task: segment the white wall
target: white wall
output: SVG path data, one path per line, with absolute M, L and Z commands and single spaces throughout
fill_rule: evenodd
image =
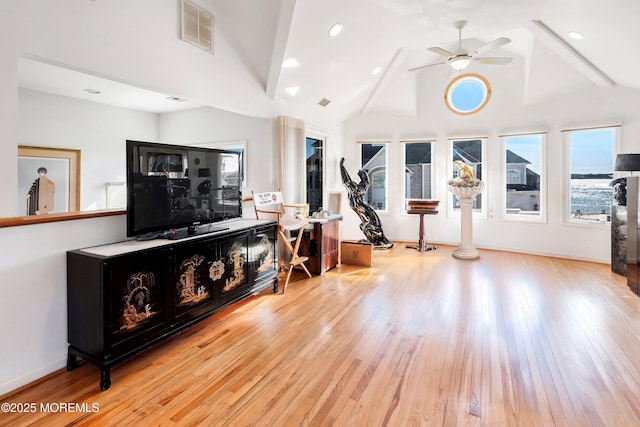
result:
M 0 291 L 2 295 L 0 302 L 0 396 L 66 365 L 67 336 L 66 287 L 66 251 L 91 246 L 123 240 L 126 234 L 126 215 L 5 228 L 0 228 Z M 98 379 L 96 372 L 96 388 Z
M 223 32 L 214 30 L 215 54 L 211 54 L 178 39 L 178 2 L 173 0 L 118 0 L 100 1 L 78 0 L 58 0 L 54 2 L 46 0 L 10 0 L 15 3 L 19 49 L 23 54 L 47 60 L 73 68 L 134 85 L 229 110 L 263 117 L 267 117 L 271 102 L 264 94 L 264 84 L 244 64 Z
M 128 112 L 67 100 L 59 111 L 48 95 L 28 93 L 18 102 L 17 58 L 19 54 L 34 57 L 161 92 L 266 117 L 274 103 L 264 95 L 264 89 L 238 58 L 224 38 L 216 34 L 216 56 L 210 55 L 177 39 L 177 1 L 138 0 L 134 2 L 123 0 L 97 1 L 62 0 L 55 2 L 40 0 L 8 0 L 0 2 L 0 136 L 0 170 L 9 177 L 17 176 L 17 144 L 31 144 L 73 147 L 80 141 L 100 145 L 100 156 L 118 156 L 121 148 L 104 148 L 115 139 L 135 138 L 152 140 L 158 138 L 157 119 L 149 113 Z M 66 322 L 66 250 L 120 241 L 126 237 L 125 215 L 120 216 L 16 227 L 0 228 L 0 351 L 0 395 L 65 366 L 67 345 Z M 17 197 L 16 186 L 4 185 L 1 192 L 3 200 L 15 201 Z M 85 172 L 95 171 L 100 182 L 103 174 L 100 163 L 87 158 L 92 164 L 83 167 Z M 15 205 L 0 203 L 0 216 L 14 216 Z M 83 176 L 83 186 L 90 186 L 91 177 Z M 221 132 L 214 135 L 233 135 L 233 131 Z M 26 109 L 32 116 L 21 117 Z M 240 119 L 235 129 L 242 128 Z M 210 138 L 202 131 L 203 138 Z
M 277 120 L 244 116 L 213 108 L 206 107 L 198 109 L 161 114 L 159 122 L 159 141 L 180 144 L 193 144 L 209 142 L 246 141 L 247 151 L 246 185 L 243 189 L 243 197 L 249 197 L 252 191 L 257 192 L 272 191 L 279 188 L 279 171 L 280 165 Z M 325 159 L 324 201 L 328 204 L 328 192 L 333 191 L 341 191 L 343 187 L 339 177 L 338 162 L 342 152 L 341 126 L 321 117 L 314 117 L 304 113 L 282 109 L 284 113 L 293 114 L 304 120 L 308 128 L 308 134 L 327 139 L 324 149 Z M 244 217 L 254 216 L 252 203 L 247 203 L 244 207 Z M 299 174 L 305 173 L 300 169 Z M 298 165 L 303 169 L 305 165 Z
M 53 110 L 55 128 L 65 132 L 37 129 L 36 117 L 17 117 L 25 106 L 46 121 L 47 105 L 40 106 L 32 93 L 18 102 L 17 77 L 17 57 L 19 53 L 172 95 L 188 98 L 248 116 L 242 116 L 208 108 L 163 115 L 157 118 L 156 139 L 180 144 L 192 138 L 201 142 L 244 139 L 248 140 L 248 190 L 265 191 L 277 184 L 278 159 L 275 118 L 280 113 L 304 120 L 306 125 L 327 136 L 325 191 L 342 189 L 337 166 L 343 154 L 352 177 L 359 166 L 358 138 L 390 138 L 389 163 L 399 165 L 401 154 L 400 138 L 437 137 L 433 156 L 436 173 L 434 197 L 443 201 L 449 196 L 446 191 L 447 137 L 488 135 L 487 196 L 495 216 L 475 221 L 475 241 L 479 246 L 542 253 L 609 262 L 609 229 L 564 225 L 561 215 L 562 191 L 558 184 L 562 175 L 560 128 L 622 122 L 622 152 L 640 151 L 640 128 L 637 110 L 640 100 L 638 92 L 623 87 L 583 90 L 523 107 L 523 82 L 505 67 L 478 68 L 490 81 L 494 95 L 485 110 L 471 117 L 456 116 L 443 107 L 442 94 L 448 80 L 443 69 L 428 69 L 418 74 L 418 117 L 411 117 L 377 113 L 354 117 L 341 125 L 314 111 L 270 100 L 264 93 L 264 86 L 233 50 L 224 35 L 216 32 L 216 52 L 213 56 L 177 39 L 177 1 L 6 0 L 0 4 L 0 170 L 16 176 L 16 145 L 48 140 L 57 146 L 70 144 L 64 137 L 91 140 L 102 145 L 119 138 L 151 139 L 152 114 L 140 113 L 141 130 L 136 123 L 124 132 L 100 125 L 71 100 L 62 112 L 74 114 L 65 118 Z M 0 395 L 64 366 L 66 351 L 66 250 L 125 239 L 125 216 L 112 217 L 0 229 L 0 343 Z M 549 210 L 548 224 L 507 223 L 499 218 L 501 190 L 500 142 L 496 135 L 507 132 L 548 130 Z M 393 176 L 390 168 L 389 214 L 381 217 L 388 237 L 398 240 L 416 240 L 417 217 L 402 215 L 399 197 L 403 174 Z M 451 243 L 459 243 L 459 218 L 447 218 L 443 210 L 436 218 L 426 218 L 428 240 Z M 345 238 L 361 238 L 357 217 L 343 202 L 343 233 Z M 105 112 L 112 123 L 137 115 L 87 107 Z M 4 200 L 16 200 L 15 189 L 5 185 L 1 193 Z M 516 60 L 507 67 L 523 67 Z M 96 162 L 84 171 L 101 167 Z
M 81 210 L 106 209 L 106 182 L 126 182 L 125 156 L 125 139 L 137 139 L 145 141 L 157 141 L 158 118 L 157 114 L 116 107 L 20 88 L 18 103 L 18 143 L 22 145 L 74 149 L 81 149 Z M 22 215 L 20 204 L 12 216 Z
M 79 248 L 118 241 L 126 238 L 126 215 L 110 217 L 69 221 L 18 227 L 0 228 L 0 292 L 4 295 L 0 300 L 0 342 L 5 343 L 0 352 L 0 395 L 10 391 L 64 366 L 66 361 L 67 336 L 66 309 L 66 251 Z M 94 204 L 105 204 L 105 182 L 125 180 L 125 139 L 156 140 L 159 119 L 156 114 L 115 107 L 24 89 L 19 90 L 13 81 L 17 97 L 17 119 L 7 127 L 17 126 L 17 138 L 1 140 L 0 149 L 16 165 L 16 146 L 19 145 L 81 149 L 81 208 L 85 209 Z M 16 198 L 5 197 L 16 187 L 17 172 L 12 174 L 3 172 L 6 184 L 2 190 L 4 204 L 16 208 Z M 15 210 L 7 211 L 6 216 L 16 216 Z M 5 136 L 6 127 L 0 131 Z
M 268 119 L 248 117 L 213 108 L 206 107 L 197 109 L 162 114 L 159 123 L 159 134 L 160 142 L 190 145 L 209 142 L 240 141 L 246 141 L 246 185 L 243 196 L 250 196 L 251 190 L 258 192 L 271 190 L 277 186 L 277 155 L 278 145 L 273 137 L 272 126 L 272 120 Z
M 18 99 L 17 72 L 16 28 L 15 23 L 16 18 L 14 2 L 0 2 L 0 77 L 0 124 L 0 171 L 4 171 L 8 176 L 13 177 L 17 176 L 17 108 Z M 17 186 L 12 187 L 5 186 L 2 192 L 4 201 L 15 201 L 17 196 Z M 0 217 L 13 216 L 15 211 L 15 207 L 12 203 L 0 203 Z
M 523 106 L 523 83 L 521 78 L 508 67 L 523 67 L 521 62 L 515 61 L 506 67 L 476 65 L 473 71 L 482 73 L 491 82 L 492 96 L 486 108 L 473 116 L 459 116 L 449 111 L 444 105 L 443 94 L 447 83 L 446 72 L 435 67 L 419 74 L 418 81 L 419 102 L 417 117 L 410 117 L 376 113 L 351 118 L 344 123 L 345 163 L 353 178 L 359 166 L 360 152 L 356 140 L 370 138 L 391 139 L 388 156 L 388 213 L 380 215 L 385 233 L 392 240 L 417 240 L 418 218 L 403 213 L 401 204 L 403 171 L 401 163 L 403 146 L 397 141 L 403 138 L 435 137 L 438 141 L 434 144 L 432 156 L 435 172 L 434 197 L 442 202 L 438 216 L 425 218 L 426 237 L 428 241 L 456 244 L 460 243 L 460 217 L 447 217 L 445 207 L 450 195 L 446 190 L 448 158 L 448 137 L 467 137 L 488 136 L 486 159 L 483 163 L 489 211 L 488 219 L 474 219 L 474 242 L 479 247 L 492 248 L 598 261 L 608 263 L 610 258 L 610 231 L 608 225 L 598 226 L 570 225 L 564 222 L 562 216 L 563 190 L 563 140 L 560 129 L 571 127 L 623 123 L 621 152 L 640 152 L 640 121 L 637 107 L 640 103 L 640 92 L 620 86 L 610 89 L 590 88 L 527 106 Z M 501 219 L 502 175 L 500 134 L 548 130 L 547 150 L 548 172 L 548 222 L 544 224 L 510 222 Z M 353 239 L 362 238 L 357 217 L 353 212 L 345 214 L 343 237 Z

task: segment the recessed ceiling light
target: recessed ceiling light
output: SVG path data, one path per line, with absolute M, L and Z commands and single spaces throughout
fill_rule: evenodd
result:
M 291 87 L 284 89 L 292 96 L 296 96 L 297 92 L 299 91 L 299 87 L 297 86 L 293 87 Z
M 577 40 L 581 40 L 585 37 L 580 33 L 575 31 L 571 31 L 567 34 L 573 39 Z
M 339 22 L 337 23 L 336 23 L 330 27 L 329 34 L 332 38 L 333 37 L 337 36 L 341 32 L 343 28 L 343 24 Z
M 372 72 L 373 75 L 377 75 L 381 70 L 381 67 L 376 67 Z
M 300 66 L 300 63 L 294 58 L 289 58 L 285 60 L 282 65 L 282 68 L 289 68 L 296 67 Z
M 90 94 L 100 94 L 101 92 L 100 90 L 89 88 L 85 88 L 84 91 Z

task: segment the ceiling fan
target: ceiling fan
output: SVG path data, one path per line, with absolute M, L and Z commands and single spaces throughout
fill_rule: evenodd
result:
M 461 42 L 461 31 L 466 25 L 468 21 L 458 21 L 453 24 L 459 33 L 459 43 L 458 47 L 453 53 L 439 47 L 430 47 L 428 50 L 443 56 L 448 57 L 447 61 L 421 66 L 409 69 L 409 71 L 416 71 L 428 67 L 448 63 L 454 71 L 459 71 L 464 69 L 473 61 L 486 64 L 496 64 L 503 65 L 511 62 L 513 58 L 507 57 L 480 57 L 477 56 L 511 42 L 510 38 L 501 37 L 486 44 L 470 52 L 463 48 Z

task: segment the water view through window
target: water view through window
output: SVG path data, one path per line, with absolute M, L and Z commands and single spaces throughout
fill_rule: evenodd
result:
M 577 131 L 572 131 L 569 136 L 570 150 L 570 206 L 569 221 L 589 222 L 595 221 L 602 222 L 610 221 L 610 208 L 613 194 L 613 190 L 609 183 L 613 177 L 613 171 L 615 128 L 604 128 L 600 129 Z

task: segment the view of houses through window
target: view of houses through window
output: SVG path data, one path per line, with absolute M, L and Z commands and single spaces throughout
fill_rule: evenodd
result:
M 376 210 L 386 210 L 387 206 L 386 200 L 387 196 L 386 191 L 387 184 L 386 173 L 387 168 L 386 165 L 387 153 L 386 148 L 387 144 L 383 142 L 381 143 L 361 143 L 361 169 L 367 172 L 370 181 L 368 190 L 365 196 L 365 201 L 369 204 Z
M 405 196 L 405 209 L 406 209 L 406 199 L 432 199 L 432 173 L 431 150 L 431 142 L 415 141 L 404 141 L 405 145 L 405 165 L 404 170 Z
M 520 219 L 525 216 L 541 218 L 543 210 L 544 199 L 541 192 L 542 170 L 542 164 L 543 134 L 530 134 L 526 135 L 517 135 L 504 137 L 505 159 L 505 216 Z
M 565 194 L 569 222 L 609 222 L 613 189 L 608 185 L 613 178 L 613 165 L 618 126 L 565 131 L 568 184 Z M 504 159 L 503 167 L 504 187 L 502 212 L 505 219 L 539 221 L 546 221 L 546 165 L 545 158 L 546 132 L 502 136 Z M 434 140 L 400 140 L 404 149 L 403 204 L 406 210 L 406 199 L 433 199 L 432 181 L 433 177 L 432 149 Z M 368 175 L 369 187 L 364 200 L 377 210 L 387 210 L 387 153 L 390 141 L 359 141 L 361 153 L 361 167 Z M 457 177 L 457 169 L 453 164 L 457 159 L 472 167 L 475 179 L 483 179 L 483 166 L 485 138 L 466 138 L 462 139 L 450 139 L 451 178 Z M 474 212 L 484 212 L 485 197 L 484 192 L 475 197 Z M 451 194 L 450 212 L 460 211 L 455 195 Z M 321 141 L 308 139 L 308 150 L 320 143 L 317 149 L 321 150 Z M 309 156 L 307 162 L 308 171 L 314 171 Z M 313 198 L 309 189 L 308 198 L 310 205 Z M 319 186 L 321 194 L 321 171 Z
M 617 127 L 612 127 L 571 131 L 566 131 L 569 145 L 569 172 L 570 176 L 568 192 L 569 196 L 569 220 L 580 222 L 610 222 L 610 207 L 613 194 L 613 190 L 609 183 L 613 177 L 614 150 Z

